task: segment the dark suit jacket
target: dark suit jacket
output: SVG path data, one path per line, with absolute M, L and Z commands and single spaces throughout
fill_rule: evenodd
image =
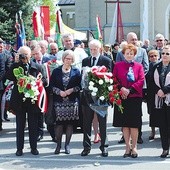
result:
M 52 88 L 54 87 L 59 88 L 59 89 L 64 91 L 64 88 L 62 78 L 62 66 L 59 67 L 53 70 L 50 81 L 50 87 Z M 66 89 L 68 89 L 78 86 L 81 88 L 81 76 L 80 72 L 77 68 L 73 67 L 71 69 L 70 75 L 70 79 Z M 75 101 L 76 98 L 78 98 L 78 94 L 80 94 L 78 92 L 74 92 L 72 93 L 68 96 L 70 101 Z M 53 100 L 55 101 L 62 102 L 63 100 L 63 98 L 59 95 L 54 94 L 54 96 Z
M 18 90 L 17 82 L 16 78 L 13 73 L 13 69 L 16 68 L 18 68 L 20 66 L 25 69 L 23 65 L 23 63 L 19 62 L 17 63 L 13 63 L 8 72 L 6 76 L 8 80 L 14 81 L 14 87 L 12 91 L 11 99 L 10 100 L 10 108 L 14 111 L 19 110 L 17 109 L 22 109 L 23 98 L 23 94 L 19 93 Z M 46 80 L 43 68 L 41 65 L 37 64 L 32 61 L 30 61 L 29 68 L 29 74 L 35 77 L 40 73 L 42 74 L 42 79 L 44 86 L 45 86 L 47 82 L 46 81 Z M 37 107 L 38 109 L 38 106 Z
M 105 56 L 101 55 L 100 54 L 98 61 L 96 65 L 98 66 L 102 66 L 103 65 L 109 69 L 109 71 L 113 72 L 112 71 L 113 67 L 112 60 Z M 86 67 L 87 66 L 91 67 L 91 58 L 93 57 L 90 56 L 82 60 L 82 67 Z

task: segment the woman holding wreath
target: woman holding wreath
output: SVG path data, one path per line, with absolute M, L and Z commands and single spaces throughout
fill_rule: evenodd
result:
M 53 114 L 55 114 L 56 120 L 55 130 L 55 134 L 57 145 L 55 152 L 55 154 L 59 154 L 60 152 L 62 139 L 62 135 L 65 129 L 66 136 L 65 145 L 65 152 L 66 154 L 70 154 L 70 149 L 69 145 L 73 132 L 73 126 L 79 118 L 78 111 L 78 104 L 77 99 L 79 94 L 81 81 L 81 75 L 79 69 L 71 66 L 75 62 L 74 53 L 72 50 L 65 50 L 62 56 L 63 65 L 58 67 L 57 68 L 53 70 L 50 81 L 50 87 L 52 88 L 53 94 Z

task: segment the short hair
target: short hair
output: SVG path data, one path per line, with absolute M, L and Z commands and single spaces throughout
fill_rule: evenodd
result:
M 66 33 L 68 34 L 63 34 L 62 36 L 62 40 L 66 39 L 67 38 L 71 38 L 73 41 L 73 35 L 70 33 Z
M 57 43 L 53 43 L 55 42 L 51 43 L 50 42 L 49 46 L 51 50 L 51 46 L 56 46 L 57 50 L 58 48 L 58 47 Z
M 127 40 L 129 40 L 129 38 L 133 37 L 131 36 L 136 36 L 137 38 L 137 34 L 133 32 L 129 32 L 127 35 Z
M 28 52 L 31 56 L 31 49 L 27 46 L 22 46 L 18 49 L 18 53 L 21 54 L 22 54 L 23 49 L 24 50 L 28 51 Z
M 45 46 L 46 50 L 48 47 L 48 42 L 45 40 L 41 40 L 37 43 L 41 46 L 39 47 L 44 46 Z
M 73 51 L 71 50 L 67 50 L 63 52 L 62 56 L 62 60 L 64 63 L 64 58 L 65 60 L 66 56 L 71 55 L 72 57 L 72 61 L 74 64 L 75 60 L 75 56 Z
M 161 39 L 165 40 L 164 36 L 162 34 L 158 33 L 155 37 L 155 40 Z
M 92 45 L 97 46 L 99 48 L 103 47 L 102 46 L 100 41 L 96 39 L 94 39 L 89 42 L 89 47 Z
M 134 52 L 134 55 L 136 55 L 137 51 L 136 45 L 135 47 L 133 44 L 128 44 L 124 46 L 122 50 L 122 53 L 125 54 L 125 52 L 128 48 L 129 49 Z
M 150 50 L 148 53 L 148 57 L 152 56 L 150 55 L 155 55 L 159 56 L 159 54 L 158 50 Z

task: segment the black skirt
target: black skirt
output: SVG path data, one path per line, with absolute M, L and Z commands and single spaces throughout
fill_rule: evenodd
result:
M 114 111 L 113 122 L 113 126 L 118 127 L 124 127 L 137 128 L 141 126 L 142 124 L 142 98 L 129 98 L 125 100 L 122 100 L 123 112 L 124 113 L 121 113 L 116 105 L 115 104 Z

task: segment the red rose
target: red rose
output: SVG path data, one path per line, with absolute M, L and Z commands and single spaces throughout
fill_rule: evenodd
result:
M 115 96 L 118 92 L 117 88 L 116 90 L 113 90 L 113 93 Z
M 116 103 L 118 106 L 122 104 L 121 99 L 118 99 L 116 102 Z
M 30 90 L 31 88 L 31 84 L 29 82 L 26 86 L 26 89 Z
M 115 101 L 114 97 L 111 97 L 110 100 L 111 103 L 114 103 Z
M 109 98 L 110 98 L 114 96 L 112 92 L 109 93 Z
M 25 83 L 26 83 L 26 79 L 22 78 L 20 78 L 18 82 L 18 84 L 20 87 L 24 87 Z

